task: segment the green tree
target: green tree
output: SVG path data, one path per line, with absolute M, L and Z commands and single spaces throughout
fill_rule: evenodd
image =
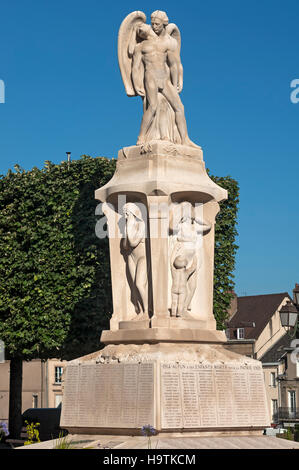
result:
M 84 156 L 79 160 L 55 165 L 46 161 L 44 168 L 25 171 L 17 166 L 0 179 L 0 274 L 2 281 L 0 288 L 0 339 L 4 341 L 7 355 L 11 362 L 10 379 L 10 402 L 9 419 L 11 436 L 18 437 L 21 427 L 22 361 L 36 358 L 45 359 L 56 357 L 70 359 L 101 348 L 100 339 L 101 331 L 108 328 L 112 309 L 110 267 L 108 240 L 97 238 L 95 234 L 95 210 L 98 203 L 94 197 L 94 190 L 108 182 L 115 170 L 115 161 L 101 157 L 95 158 Z M 214 309 L 218 328 L 223 328 L 234 284 L 233 275 L 236 247 L 235 243 L 238 196 L 238 185 L 233 179 L 212 177 L 219 185 L 228 189 L 229 199 L 221 204 L 221 211 L 217 218 L 216 228 Z
M 114 172 L 116 162 L 103 158 L 84 157 L 79 160 L 58 165 L 47 162 L 42 170 L 35 168 L 26 172 L 16 165 L 15 172 L 9 171 L 7 175 L 0 178 L 0 276 L 2 280 L 0 287 L 0 337 L 5 345 L 5 350 L 11 362 L 10 371 L 10 402 L 9 419 L 11 436 L 18 437 L 21 426 L 22 366 L 22 360 L 63 356 L 68 359 L 79 352 L 83 354 L 99 346 L 100 333 L 103 328 L 107 328 L 111 307 L 110 271 L 107 240 L 99 240 L 95 235 L 95 208 L 98 202 L 94 198 L 94 190 L 108 181 Z
M 237 231 L 237 218 L 239 199 L 239 187 L 237 181 L 229 176 L 225 177 L 220 177 L 210 176 L 213 181 L 228 191 L 228 199 L 220 203 L 220 211 L 216 217 L 215 234 L 215 252 L 214 275 L 214 301 L 213 305 L 215 318 L 217 323 L 217 328 L 221 330 L 225 328 L 225 322 L 228 316 L 228 311 L 233 297 L 234 283 L 235 258 L 238 247 L 236 243 Z

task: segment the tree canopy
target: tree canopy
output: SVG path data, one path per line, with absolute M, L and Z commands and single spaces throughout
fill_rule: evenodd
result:
M 226 320 L 228 316 L 228 312 L 231 302 L 235 285 L 234 280 L 235 260 L 238 247 L 236 243 L 237 231 L 237 216 L 239 200 L 239 186 L 236 180 L 230 177 L 219 177 L 211 176 L 214 182 L 228 191 L 228 199 L 220 203 L 220 211 L 216 217 L 215 234 L 215 253 L 214 276 L 214 303 L 213 307 L 218 329 L 224 329 Z
M 15 172 L 10 171 L 0 179 L 0 276 L 2 280 L 0 287 L 0 337 L 5 344 L 6 353 L 11 357 L 20 356 L 24 359 L 56 357 L 63 355 L 67 358 L 90 351 L 95 343 L 99 343 L 101 329 L 107 328 L 111 307 L 109 255 L 107 240 L 99 240 L 95 234 L 95 208 L 98 203 L 94 198 L 94 190 L 108 181 L 115 170 L 115 161 L 103 158 L 92 158 L 84 156 L 79 160 L 57 165 L 47 162 L 42 170 L 34 168 L 30 171 L 24 171 L 16 165 Z

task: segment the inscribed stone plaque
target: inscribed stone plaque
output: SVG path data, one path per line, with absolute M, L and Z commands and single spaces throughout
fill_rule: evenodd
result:
M 233 400 L 232 391 L 233 393 L 232 384 L 232 372 L 228 366 L 224 365 L 214 365 L 214 373 L 216 389 L 215 406 L 217 409 L 217 423 L 220 427 L 225 426 L 232 424 L 233 420 Z
M 66 369 L 66 375 L 64 381 L 64 389 L 62 405 L 61 426 L 70 426 L 77 420 L 78 398 L 79 372 L 79 367 L 75 365 L 69 365 Z
M 186 429 L 203 428 L 222 428 L 260 426 L 266 426 L 268 422 L 268 416 L 262 369 L 260 365 L 242 365 L 235 363 L 194 364 L 190 363 L 161 363 L 161 423 L 162 429 L 176 429 L 181 427 Z
M 155 414 L 155 393 L 154 378 L 155 368 L 153 363 L 120 363 L 116 364 L 93 364 L 67 365 L 62 409 L 61 427 L 93 427 L 132 428 L 141 427 L 146 424 L 156 425 Z
M 116 427 L 121 427 L 121 409 L 123 386 L 124 368 L 124 364 L 105 364 L 104 366 L 108 370 L 107 374 L 109 387 L 109 392 L 105 399 L 107 408 L 106 415 L 106 420 L 107 426 Z
M 198 427 L 201 421 L 200 416 L 198 399 L 197 374 L 195 369 L 186 367 L 186 369 L 181 369 L 180 373 L 182 396 L 182 404 L 183 426 L 185 428 L 189 428 Z
M 155 401 L 154 370 L 155 372 L 154 363 L 143 363 L 139 364 L 138 387 L 137 412 L 137 421 L 134 426 L 139 428 L 147 424 L 152 424 L 154 427 L 156 422 L 155 415 L 155 410 L 156 406 Z
M 134 427 L 136 423 L 137 415 L 138 384 L 139 368 L 139 364 L 127 364 L 124 370 L 123 382 L 122 403 L 122 422 L 126 422 L 128 426 Z
M 215 398 L 216 392 L 213 367 L 211 364 L 204 364 L 206 365 L 199 364 L 197 367 L 197 377 L 198 397 L 200 409 L 201 425 L 203 428 L 208 427 L 216 427 L 217 423 L 217 410 L 215 406 Z
M 248 368 L 246 371 L 246 366 L 244 367 L 241 366 L 240 369 L 233 370 L 232 375 L 232 385 L 233 395 L 234 411 L 234 415 L 235 425 L 246 425 L 250 426 L 251 411 L 248 407 L 247 401 L 249 396 L 249 393 Z
M 94 377 L 95 383 L 95 398 L 94 403 L 95 405 L 94 426 L 105 427 L 106 423 L 106 417 L 107 405 L 106 400 L 109 393 L 109 368 L 105 367 L 99 367 L 96 364 L 95 369 L 95 373 Z
M 264 417 L 265 413 L 265 410 L 263 397 L 265 394 L 263 385 L 264 383 L 263 372 L 261 368 L 255 367 L 253 366 L 250 373 L 249 388 L 250 401 L 251 409 L 251 416 L 254 416 L 255 423 L 263 425 L 265 421 Z
M 85 365 L 84 367 L 80 367 L 80 375 L 78 393 L 78 410 L 77 419 L 81 426 L 86 426 L 91 425 L 91 423 L 94 419 L 95 407 L 95 380 L 94 382 L 95 365 Z
M 183 415 L 181 399 L 182 394 L 181 391 L 180 379 L 178 371 L 178 367 L 176 364 L 166 363 L 161 363 L 161 401 L 162 413 L 161 418 L 162 428 L 181 428 L 183 424 Z

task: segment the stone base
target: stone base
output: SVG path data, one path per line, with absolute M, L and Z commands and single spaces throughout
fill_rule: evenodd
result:
M 158 329 L 165 328 L 172 330 L 202 330 L 201 338 L 203 338 L 205 331 L 209 330 L 215 332 L 215 325 L 216 323 L 214 319 L 210 322 L 205 320 L 199 320 L 187 314 L 183 317 L 173 317 L 169 316 L 165 317 L 154 316 L 151 318 L 143 318 L 136 320 L 120 321 L 118 325 L 120 330 L 136 330 L 152 328 Z M 219 342 L 215 338 L 217 337 L 221 338 L 221 343 L 225 337 L 226 339 L 224 332 L 217 331 L 218 336 L 213 337 L 215 342 Z M 183 341 L 188 341 L 184 335 L 185 340 Z M 150 336 L 154 337 L 155 333 Z M 201 339 L 196 341 L 203 341 Z
M 265 427 L 250 428 L 234 428 L 206 430 L 202 429 L 200 430 L 188 430 L 181 432 L 180 430 L 171 432 L 161 430 L 156 433 L 162 438 L 205 437 L 246 436 L 262 436 Z M 69 434 L 92 435 L 128 436 L 141 436 L 141 428 L 135 429 L 106 428 L 76 427 L 67 427 Z
M 215 453 L 218 449 L 232 450 L 245 449 L 254 451 L 262 449 L 276 450 L 299 449 L 299 443 L 283 439 L 279 439 L 253 432 L 240 432 L 223 435 L 216 433 L 209 433 L 209 435 L 198 434 L 173 434 L 169 435 L 165 433 L 151 438 L 152 449 L 171 449 L 175 450 L 184 449 L 200 450 L 204 449 L 208 451 L 207 462 L 211 463 L 211 457 L 216 455 L 216 466 L 218 463 L 219 454 Z M 98 451 L 102 449 L 110 449 L 109 454 L 115 450 L 117 451 L 126 449 L 141 449 L 148 450 L 148 439 L 143 436 L 122 435 L 100 434 L 74 434 L 70 433 L 65 438 L 67 442 L 71 444 L 71 449 L 97 449 L 96 458 L 98 463 L 100 458 L 107 455 L 107 453 L 102 454 Z M 16 450 L 33 450 L 46 449 L 53 450 L 57 444 L 57 439 L 19 447 Z M 295 459 L 297 455 L 293 452 Z M 88 462 L 90 465 L 90 458 Z
M 101 351 L 72 361 L 67 365 L 62 406 L 62 413 L 60 426 L 70 432 L 94 434 L 119 434 L 140 435 L 142 426 L 149 424 L 155 427 L 158 433 L 204 435 L 214 434 L 223 435 L 259 433 L 270 424 L 261 362 L 227 351 L 222 344 L 194 344 L 190 343 L 166 344 L 152 344 L 108 345 Z
M 224 331 L 195 329 L 167 328 L 163 327 L 159 328 L 150 328 L 144 329 L 141 327 L 134 329 L 106 330 L 102 332 L 101 338 L 101 342 L 107 345 L 110 344 L 123 344 L 164 343 L 199 343 L 197 342 L 206 343 L 226 343 L 227 339 Z M 128 322 L 120 322 L 123 323 L 130 323 Z

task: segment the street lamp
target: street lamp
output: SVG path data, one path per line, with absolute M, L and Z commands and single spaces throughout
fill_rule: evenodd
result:
M 285 305 L 281 307 L 280 311 L 280 315 L 281 323 L 283 327 L 290 327 L 294 328 L 296 324 L 298 315 L 298 313 L 297 309 L 294 304 L 290 301 L 288 301 Z
M 281 307 L 280 311 L 279 311 L 281 323 L 283 327 L 288 328 L 288 333 L 291 337 L 295 337 L 297 328 L 299 309 L 298 311 L 299 303 L 299 286 L 297 283 L 293 291 L 294 297 L 294 302 L 288 300 L 287 303 Z M 290 331 L 289 333 L 290 329 L 294 330 L 291 334 Z
M 69 167 L 71 159 L 71 152 L 66 152 L 67 158 L 67 166 L 69 170 Z

